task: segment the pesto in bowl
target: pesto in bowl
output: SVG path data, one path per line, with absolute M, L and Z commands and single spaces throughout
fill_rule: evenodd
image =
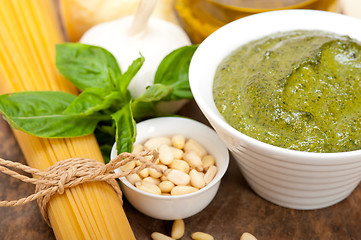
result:
M 228 123 L 237 130 L 260 141 L 284 148 L 310 152 L 343 152 L 361 149 L 361 44 L 349 37 L 318 31 L 295 30 L 272 34 L 244 45 L 234 51 L 221 62 L 217 69 L 213 84 L 213 95 L 215 103 L 219 111 Z

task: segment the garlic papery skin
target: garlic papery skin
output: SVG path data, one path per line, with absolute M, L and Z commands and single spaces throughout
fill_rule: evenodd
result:
M 84 34 L 80 40 L 81 43 L 103 47 L 113 54 L 117 60 L 123 73 L 124 73 L 134 60 L 140 57 L 140 53 L 144 56 L 145 61 L 141 69 L 132 80 L 128 88 L 135 99 L 144 92 L 147 86 L 153 84 L 156 71 L 160 63 L 167 54 L 182 46 L 191 45 L 191 41 L 182 28 L 175 24 L 154 17 L 150 17 L 146 25 L 142 31 L 134 35 L 129 34 L 129 28 L 133 21 L 134 16 L 130 16 L 99 24 L 90 29 Z

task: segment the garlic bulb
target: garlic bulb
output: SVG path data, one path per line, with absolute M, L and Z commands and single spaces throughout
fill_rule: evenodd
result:
M 118 62 L 122 71 L 126 71 L 133 61 L 140 56 L 140 52 L 144 56 L 145 61 L 141 69 L 132 80 L 129 86 L 129 89 L 133 97 L 135 98 L 142 94 L 147 86 L 153 84 L 155 73 L 160 63 L 165 56 L 177 48 L 191 44 L 190 40 L 182 28 L 177 25 L 170 22 L 153 17 L 148 17 L 155 6 L 151 4 L 156 2 L 149 0 L 145 0 L 140 3 L 137 14 L 134 16 L 124 17 L 117 20 L 107 22 L 99 24 L 88 30 L 82 37 L 80 41 L 81 43 L 99 46 L 105 48 L 114 55 Z
M 135 14 L 140 1 L 141 0 L 59 0 L 60 11 L 64 27 L 70 41 L 78 41 L 84 33 L 86 31 L 95 25 L 100 23 L 117 19 L 121 17 L 129 16 Z M 153 16 L 178 24 L 179 22 L 174 11 L 173 10 L 174 0 L 158 0 L 152 15 Z

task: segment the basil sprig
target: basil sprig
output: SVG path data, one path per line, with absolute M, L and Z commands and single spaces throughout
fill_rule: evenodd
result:
M 156 106 L 160 101 L 166 101 L 192 98 L 188 80 L 188 72 L 190 61 L 198 45 L 187 46 L 177 49 L 165 57 L 158 67 L 153 85 L 148 86 L 143 94 L 134 100 L 128 89 L 128 85 L 143 65 L 145 59 L 142 55 L 131 64 L 126 72 L 122 73 L 114 56 L 108 51 L 103 48 L 79 43 L 64 43 L 56 45 L 56 65 L 60 73 L 80 89 L 81 93 L 77 96 L 68 93 L 57 91 L 27 91 L 0 95 L 0 111 L 7 122 L 14 128 L 39 137 L 48 138 L 62 138 L 84 136 L 94 132 L 102 148 L 106 161 L 108 158 L 111 145 L 116 140 L 118 153 L 125 152 L 131 152 L 136 134 L 135 122 L 151 117 L 159 116 Z

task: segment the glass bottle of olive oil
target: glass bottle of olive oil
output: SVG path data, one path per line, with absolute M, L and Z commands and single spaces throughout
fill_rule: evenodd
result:
M 176 10 L 182 24 L 194 43 L 199 43 L 214 31 L 225 24 L 237 19 L 253 14 L 272 10 L 291 9 L 312 9 L 328 11 L 336 11 L 337 0 L 176 0 Z

